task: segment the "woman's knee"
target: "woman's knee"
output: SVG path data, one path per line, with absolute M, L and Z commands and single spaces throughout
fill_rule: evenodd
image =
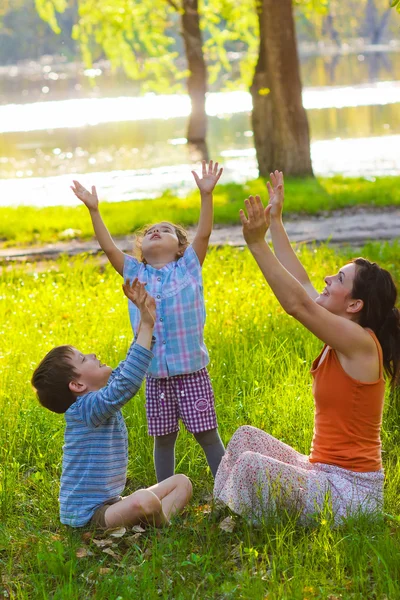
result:
M 244 468 L 250 467 L 254 468 L 258 461 L 257 462 L 257 457 L 258 453 L 248 450 L 241 453 L 237 461 L 237 464 Z
M 246 438 L 248 436 L 252 436 L 261 430 L 249 425 L 243 425 L 238 428 L 234 433 L 232 437 L 231 441 L 238 438 L 242 440 Z

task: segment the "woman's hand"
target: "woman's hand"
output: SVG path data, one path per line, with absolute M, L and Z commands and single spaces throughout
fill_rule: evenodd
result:
M 95 186 L 92 187 L 90 192 L 76 180 L 73 181 L 74 186 L 70 186 L 76 197 L 82 201 L 86 206 L 90 210 L 98 210 L 99 203 L 97 193 Z
M 194 178 L 199 189 L 201 194 L 211 194 L 213 191 L 218 181 L 222 174 L 223 170 L 222 168 L 218 169 L 218 161 L 214 165 L 212 159 L 209 163 L 207 168 L 207 162 L 203 160 L 202 163 L 202 178 L 194 171 L 192 171 Z
M 243 235 L 247 245 L 257 244 L 265 240 L 265 236 L 269 228 L 270 222 L 270 214 L 272 207 L 270 203 L 265 209 L 259 196 L 254 197 L 250 196 L 245 202 L 247 214 L 247 219 L 243 210 L 240 210 L 240 217 L 243 228 Z
M 270 214 L 272 219 L 277 218 L 281 218 L 283 209 L 284 197 L 284 182 L 283 173 L 276 170 L 274 173 L 270 173 L 270 178 L 271 182 L 267 182 L 267 187 L 269 195 L 269 204 L 272 206 Z

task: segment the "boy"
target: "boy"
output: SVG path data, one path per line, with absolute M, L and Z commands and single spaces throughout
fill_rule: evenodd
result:
M 168 523 L 171 516 L 181 510 L 191 498 L 192 487 L 189 479 L 183 475 L 176 475 L 147 489 L 143 489 L 123 498 L 121 494 L 126 484 L 127 464 L 127 432 L 121 409 L 139 390 L 153 356 L 151 349 L 156 310 L 155 300 L 145 291 L 145 286 L 136 280 L 130 286 L 128 280 L 123 286 L 124 294 L 139 308 L 141 319 L 138 334 L 131 346 L 125 359 L 114 371 L 106 365 L 100 363 L 95 354 L 84 355 L 72 346 L 60 346 L 50 351 L 38 366 L 33 375 L 32 382 L 41 404 L 53 412 L 65 414 L 66 425 L 60 493 L 60 518 L 62 523 L 75 527 L 81 527 L 89 523 L 102 528 L 114 528 L 120 526 L 130 526 L 143 521 L 158 527 Z

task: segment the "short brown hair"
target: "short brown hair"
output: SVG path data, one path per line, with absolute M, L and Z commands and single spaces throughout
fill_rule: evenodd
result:
M 71 360 L 73 353 L 73 348 L 68 345 L 54 347 L 43 359 L 35 370 L 32 377 L 31 382 L 35 390 L 41 405 L 56 413 L 65 413 L 71 405 L 75 402 L 76 398 L 69 387 L 69 383 L 79 376 L 72 365 Z
M 153 225 L 146 225 L 139 229 L 136 233 L 134 252 L 134 254 L 139 261 L 146 263 L 142 253 L 142 241 L 147 232 Z M 186 230 L 181 226 L 168 221 L 160 221 L 173 227 L 177 236 L 179 243 L 180 248 L 185 251 L 190 244 Z

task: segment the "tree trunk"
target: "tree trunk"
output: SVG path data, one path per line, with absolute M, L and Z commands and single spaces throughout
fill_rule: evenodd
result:
M 187 87 L 191 102 L 192 108 L 187 131 L 187 136 L 189 151 L 192 160 L 208 160 L 208 152 L 206 140 L 207 122 L 207 116 L 205 110 L 205 96 L 207 89 L 207 71 L 203 53 L 203 45 L 198 8 L 198 0 L 182 0 L 182 7 L 183 11 L 181 16 L 182 32 L 189 72 L 190 72 L 187 82 Z
M 308 120 L 302 102 L 302 89 L 291 0 L 263 0 L 258 6 L 260 33 L 260 51 L 253 81 L 250 89 L 253 100 L 252 123 L 260 176 L 266 177 L 275 169 L 283 170 L 286 175 L 299 176 L 312 176 Z
M 369 38 L 371 44 L 379 44 L 384 34 L 391 10 L 390 6 L 385 10 L 381 17 L 380 17 L 374 0 L 368 0 L 365 13 L 365 20 L 361 32 L 364 37 Z
M 341 42 L 339 34 L 335 27 L 334 22 L 334 17 L 332 13 L 330 13 L 326 16 L 324 24 L 324 31 L 337 46 L 339 47 L 341 46 Z

